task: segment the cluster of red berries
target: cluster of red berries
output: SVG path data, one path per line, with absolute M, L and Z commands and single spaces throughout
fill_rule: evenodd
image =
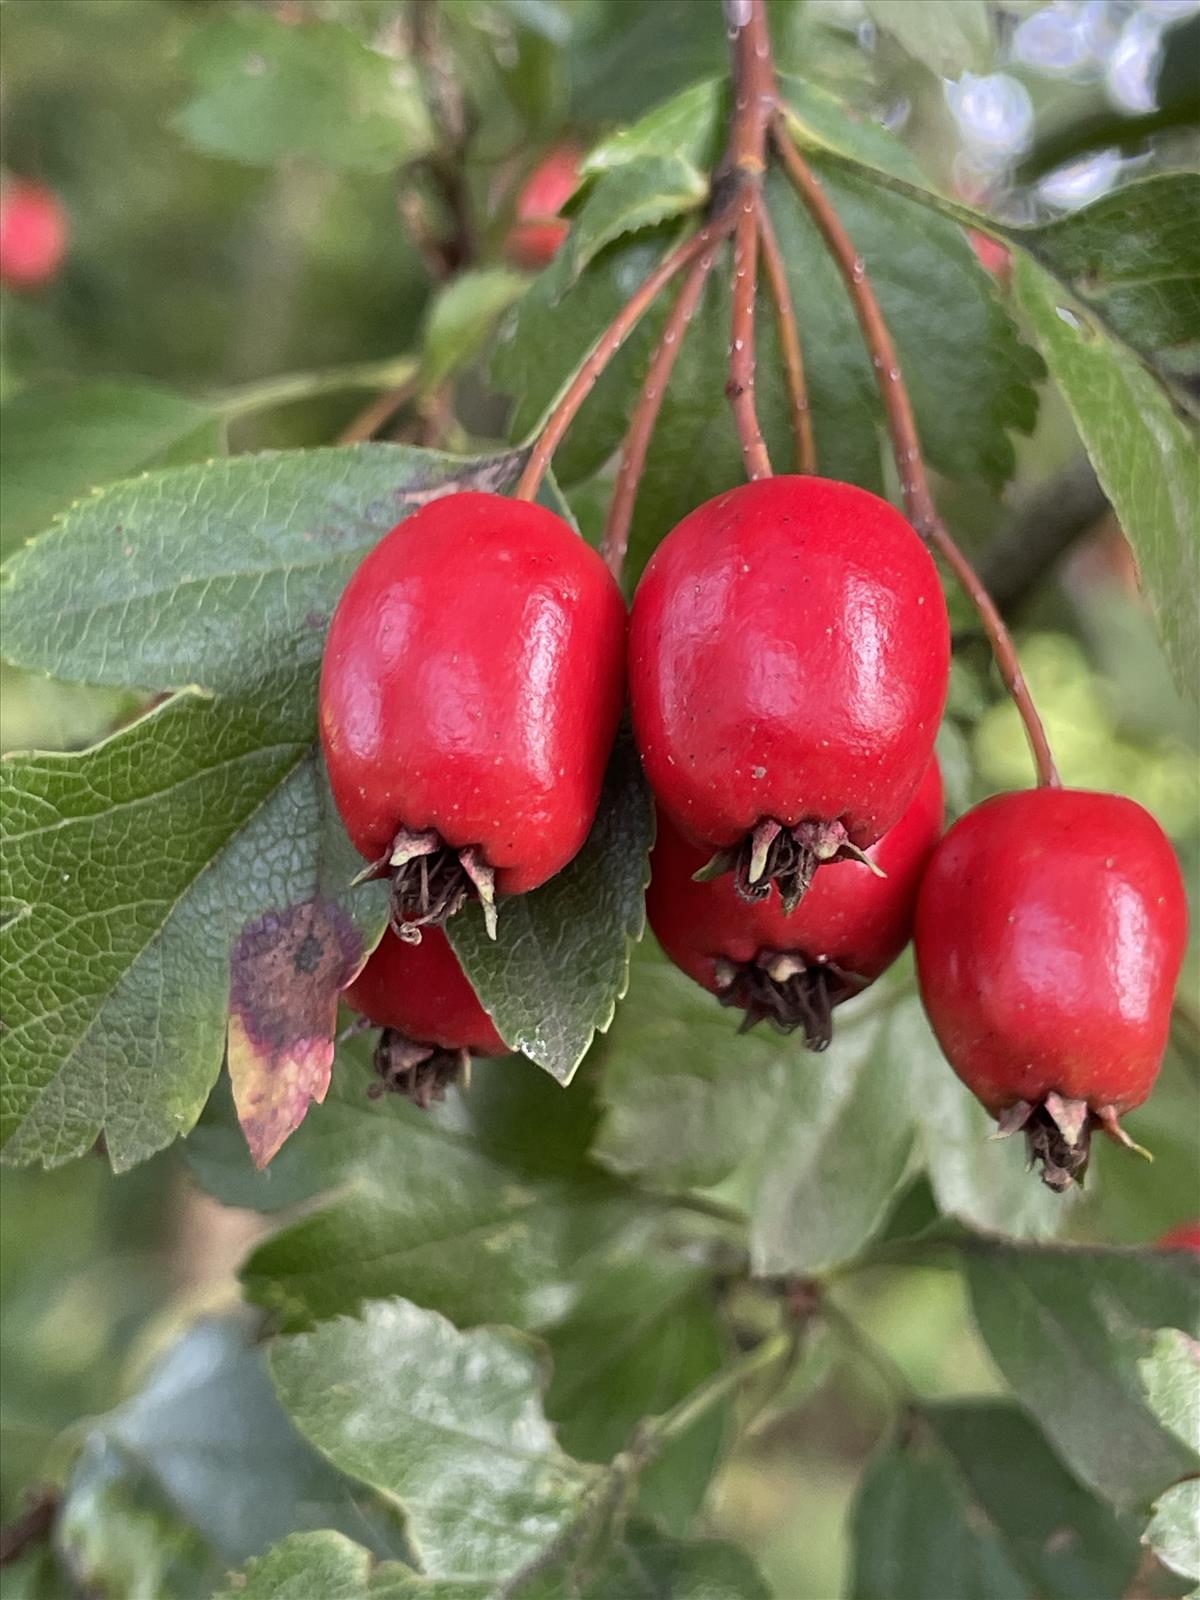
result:
M 469 1052 L 504 1048 L 439 928 L 469 898 L 479 898 L 494 930 L 498 896 L 523 894 L 545 882 L 575 857 L 592 823 L 628 680 L 634 732 L 659 813 L 648 917 L 667 955 L 723 1003 L 824 1049 L 836 1007 L 877 979 L 914 935 L 923 1003 L 952 1066 L 1007 1132 L 1022 1127 L 1050 1185 L 1063 1189 L 1082 1173 L 1093 1126 L 1122 1138 L 1117 1117 L 1146 1099 L 1162 1058 L 1187 926 L 1181 874 L 1168 841 L 1146 811 L 1124 798 L 1047 787 L 995 797 L 965 814 L 943 839 L 942 783 L 933 748 L 949 682 L 950 638 L 942 587 L 930 552 L 899 512 L 867 491 L 814 477 L 775 477 L 733 489 L 693 511 L 659 546 L 637 589 L 628 626 L 618 587 L 601 560 L 559 517 L 536 505 L 480 493 L 452 493 L 404 520 L 366 557 L 337 606 L 326 649 L 320 697 L 321 730 L 335 801 L 357 849 L 392 882 L 392 930 L 347 995 L 350 1003 L 385 1030 L 377 1063 L 387 1083 L 428 1099 Z

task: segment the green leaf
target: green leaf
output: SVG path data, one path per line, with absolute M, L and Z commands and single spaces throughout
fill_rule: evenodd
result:
M 247 1295 L 289 1328 L 355 1309 L 365 1300 L 403 1292 L 464 1325 L 497 1320 L 536 1330 L 568 1316 L 588 1282 L 598 1278 L 641 1212 L 633 1197 L 582 1158 L 593 1120 L 583 1086 L 566 1096 L 538 1070 L 519 1059 L 476 1063 L 469 1093 L 452 1092 L 445 1106 L 428 1115 L 394 1097 L 372 1102 L 366 1093 L 374 1081 L 363 1047 L 341 1050 L 331 1092 L 319 1118 L 310 1119 L 269 1172 L 253 1179 L 232 1129 L 200 1128 L 187 1147 L 198 1175 L 223 1198 L 241 1204 L 280 1205 L 323 1192 L 326 1199 L 257 1248 L 242 1271 Z M 273 1199 L 277 1165 L 284 1191 Z
M 445 1318 L 400 1299 L 368 1303 L 358 1320 L 341 1318 L 275 1343 L 270 1364 L 280 1396 L 302 1432 L 341 1469 L 400 1503 L 420 1566 L 434 1578 L 505 1580 L 549 1553 L 579 1515 L 597 1472 L 569 1459 L 558 1446 L 542 1409 L 542 1373 L 536 1347 L 514 1334 L 488 1328 L 459 1333 Z
M 1023 1600 L 1034 1593 L 1049 1600 L 1121 1600 L 1139 1564 L 1137 1537 L 1065 1470 L 1036 1429 L 1017 1408 L 1007 1403 L 968 1401 L 931 1406 L 915 1412 L 866 1471 L 853 1512 L 854 1570 L 850 1591 L 853 1600 L 924 1600 L 935 1594 L 953 1595 L 956 1600 Z
M 258 694 L 265 679 L 319 663 L 329 617 L 346 583 L 366 552 L 396 523 L 432 498 L 464 488 L 500 493 L 514 484 L 524 458 L 520 451 L 470 459 L 385 443 L 360 446 L 251 455 L 158 473 L 114 488 L 76 507 L 51 530 L 22 551 L 6 568 L 4 652 L 14 663 L 72 680 L 155 689 L 200 686 L 212 692 Z
M 967 1274 L 976 1323 L 998 1367 L 1027 1411 L 1035 1418 L 1062 1459 L 1080 1479 L 1119 1507 L 1147 1506 L 1172 1482 L 1197 1470 L 1200 1458 L 1157 1420 L 1146 1400 L 1138 1368 L 1150 1330 L 1170 1325 L 1194 1333 L 1197 1310 L 1194 1268 L 1163 1253 L 1005 1245 L 975 1240 L 966 1251 Z M 1122 1440 L 1119 1452 L 1112 1448 L 1113 1438 Z
M 294 27 L 257 8 L 220 12 L 208 25 L 187 35 L 182 64 L 193 85 L 193 97 L 174 118 L 175 129 L 197 150 L 257 166 L 297 157 L 360 172 L 387 172 L 427 152 L 434 138 L 430 119 L 411 65 L 372 49 L 345 26 L 312 18 Z
M 1096 316 L 1098 321 L 1148 362 L 1165 381 L 1200 374 L 1200 176 L 1192 171 L 1157 175 L 1120 188 L 1076 212 L 1032 229 L 1013 230 L 1008 236 Z M 1187 390 L 1181 384 L 1175 392 L 1187 404 Z
M 868 13 L 878 27 L 891 35 L 912 58 L 942 77 L 956 77 L 968 69 L 979 71 L 990 61 L 994 47 L 988 10 L 984 0 L 868 0 Z
M 570 233 L 551 270 L 554 299 L 559 297 L 576 281 L 590 262 L 608 245 L 625 234 L 648 228 L 701 208 L 709 196 L 709 180 L 695 164 L 678 154 L 648 155 L 637 162 L 625 162 L 603 171 L 589 184 L 583 204 L 573 216 Z
M 231 1574 L 214 1600 L 311 1600 L 318 1594 L 322 1600 L 365 1600 L 370 1582 L 371 1552 L 341 1534 L 329 1530 L 291 1534 L 262 1555 L 251 1560 L 241 1573 Z
M 1194 696 L 1200 679 L 1200 632 L 1196 629 L 1193 600 L 1200 581 L 1200 440 L 1134 357 L 1110 340 L 1080 304 L 1064 305 L 1051 280 L 1034 266 L 1021 264 L 1016 279 L 1020 297 L 1055 381 L 1059 384 L 1102 485 L 1135 552 L 1172 672 L 1181 688 Z
M 499 318 L 523 293 L 527 283 L 525 276 L 503 268 L 490 268 L 463 273 L 444 287 L 432 301 L 425 326 L 421 371 L 422 392 L 429 394 L 476 359 L 484 349 Z
M 935 1039 L 919 1004 L 910 1004 L 897 1011 L 891 1034 L 895 1062 L 904 1064 L 906 1099 L 916 1121 L 919 1150 L 941 1213 L 979 1229 L 1019 1237 L 1050 1237 L 1062 1228 L 1073 1210 L 1073 1199 L 1057 1195 L 1030 1176 L 1020 1147 L 995 1137 L 995 1122 L 952 1071 Z
M 636 979 L 608 1047 L 603 1091 L 607 1112 L 596 1151 L 612 1167 L 667 1189 L 723 1183 L 747 1202 L 755 1269 L 764 1273 L 812 1272 L 854 1256 L 879 1225 L 907 1169 L 912 1142 L 912 1118 L 897 1084 L 889 1042 L 891 1018 L 868 1005 L 842 1009 L 832 1050 L 817 1058 L 796 1041 L 761 1031 L 737 1037 L 737 1019 L 666 962 L 639 961 Z
M 653 836 L 653 810 L 631 740 L 622 738 L 614 752 L 595 823 L 582 849 L 568 866 L 537 891 L 507 900 L 501 907 L 495 940 L 488 936 L 480 905 L 466 906 L 448 926 L 449 937 L 471 982 L 504 1039 L 565 1085 L 569 1083 L 597 1032 L 606 1032 L 628 984 L 630 948 L 641 937 L 645 926 L 644 893 L 649 877 L 648 855 Z
M 1171 1487 L 1156 1502 L 1153 1515 L 1145 1531 L 1144 1539 L 1161 1562 L 1173 1571 L 1193 1580 L 1200 1578 L 1200 1479 L 1193 1477 Z
M 0 483 L 3 509 L 0 548 L 6 554 L 30 536 L 45 529 L 57 513 L 96 488 L 153 467 L 204 459 L 222 451 L 223 427 L 219 410 L 151 384 L 103 380 L 71 384 L 45 384 L 24 389 L 0 406 Z
M 726 94 L 723 84 L 716 79 L 694 84 L 663 102 L 631 125 L 621 128 L 591 148 L 581 166 L 584 176 L 608 172 L 627 164 L 637 164 L 647 157 L 677 157 L 696 168 L 708 170 L 718 155 L 722 134 L 721 115 Z
M 610 1461 L 625 1447 L 641 1419 L 664 1413 L 721 1368 L 724 1350 L 708 1273 L 677 1260 L 647 1253 L 603 1271 L 587 1288 L 567 1318 L 546 1334 L 555 1367 L 545 1406 L 565 1449 L 582 1460 Z M 684 1532 L 701 1505 L 728 1431 L 728 1417 L 720 1408 L 708 1412 L 681 1437 L 669 1443 L 641 1476 L 639 1502 L 643 1512 L 676 1533 Z
M 1177 1328 L 1164 1328 L 1155 1335 L 1152 1352 L 1138 1364 L 1149 1405 L 1162 1423 L 1180 1438 L 1192 1450 L 1200 1455 L 1200 1344 Z
M 2 1133 L 8 1161 L 54 1165 L 87 1151 L 103 1131 L 113 1167 L 122 1171 L 191 1129 L 222 1062 L 230 987 L 230 953 L 242 929 L 267 914 L 324 898 L 349 943 L 364 942 L 351 915 L 340 909 L 323 864 L 324 791 L 312 746 L 312 672 L 275 681 L 252 708 L 181 695 L 93 750 L 77 755 L 12 757 L 0 766 L 6 842 L 2 893 L 6 1007 Z
M 573 1555 L 517 1583 L 506 1592 L 515 1600 L 770 1600 L 770 1592 L 747 1553 L 730 1544 L 711 1540 L 682 1542 L 667 1537 L 651 1525 L 635 1521 L 627 1528 L 623 1542 L 610 1551 L 600 1568 L 581 1571 Z
M 104 1592 L 148 1595 L 175 1591 L 146 1586 L 156 1567 L 185 1555 L 195 1564 L 197 1548 L 222 1565 L 242 1562 L 294 1530 L 315 1526 L 352 1533 L 378 1554 L 400 1554 L 407 1548 L 394 1506 L 342 1478 L 299 1437 L 279 1405 L 266 1372 L 263 1355 L 235 1320 L 206 1319 L 195 1324 L 154 1366 L 141 1390 L 114 1411 L 90 1424 L 65 1488 L 62 1521 L 67 1548 L 84 1560 Z M 118 1573 L 141 1576 L 142 1587 L 119 1585 Z M 209 1592 L 194 1583 L 184 1593 Z

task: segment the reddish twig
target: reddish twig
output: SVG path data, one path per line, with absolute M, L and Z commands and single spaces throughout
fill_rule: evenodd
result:
M 363 442 L 372 438 L 415 395 L 417 384 L 416 379 L 376 396 L 351 420 L 338 436 L 337 442 L 344 445 Z
M 776 312 L 780 345 L 791 409 L 797 468 L 800 473 L 811 474 L 817 471 L 817 458 L 801 343 L 785 265 L 773 224 L 765 202 L 758 209 L 759 234 L 763 261 Z
M 723 215 L 702 228 L 665 256 L 633 294 L 598 340 L 553 410 L 530 455 L 514 493 L 517 498 L 532 500 L 536 495 L 555 450 L 609 361 L 663 289 L 729 230 L 729 216 Z
M 713 249 L 701 253 L 691 266 L 670 313 L 653 356 L 625 438 L 621 459 L 600 550 L 613 574 L 619 580 L 627 548 L 637 492 L 662 402 L 688 327 L 698 305 L 714 262 L 719 238 L 713 238 Z
M 758 216 L 762 206 L 762 180 L 765 173 L 768 123 L 776 104 L 775 79 L 770 50 L 764 0 L 727 0 L 726 10 L 730 25 L 734 103 L 725 173 L 735 182 L 737 215 L 734 242 L 734 267 L 729 374 L 727 386 L 747 474 L 752 480 L 771 476 L 771 465 L 758 420 L 755 398 L 755 306 L 757 291 Z
M 1058 787 L 1061 783 L 1043 726 L 1022 673 L 1012 639 L 989 594 L 941 520 L 931 492 L 912 409 L 893 341 L 865 268 L 823 186 L 791 138 L 782 117 L 776 116 L 772 125 L 775 146 L 791 180 L 842 274 L 875 367 L 907 512 L 918 532 L 942 555 L 978 611 L 1003 681 L 1021 717 L 1032 750 L 1040 786 Z

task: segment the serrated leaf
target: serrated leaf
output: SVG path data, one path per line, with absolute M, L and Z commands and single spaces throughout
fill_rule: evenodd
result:
M 980 70 L 989 62 L 994 46 L 987 6 L 983 0 L 868 0 L 867 11 L 877 27 L 893 36 L 909 56 L 943 77 L 958 77 L 965 69 Z
M 224 1047 L 232 945 L 248 921 L 322 895 L 323 792 L 312 744 L 312 672 L 270 682 L 253 708 L 180 696 L 94 749 L 79 755 L 13 757 L 0 764 L 6 831 L 3 886 L 6 1016 L 2 1131 L 8 1161 L 54 1165 L 87 1151 L 103 1131 L 112 1165 L 122 1171 L 191 1129 L 219 1069 Z
M 361 172 L 388 172 L 428 151 L 434 131 L 411 65 L 372 49 L 347 27 L 311 17 L 294 27 L 264 10 L 224 11 L 187 36 L 182 64 L 193 85 L 193 97 L 174 118 L 175 129 L 198 151 L 261 166 L 296 157 Z
M 1023 1600 L 1033 1593 L 1051 1600 L 1121 1600 L 1138 1566 L 1137 1537 L 1118 1523 L 1111 1511 L 1071 1477 L 1030 1422 L 1010 1403 L 971 1401 L 921 1408 L 867 1469 L 853 1510 L 854 1568 L 850 1591 L 853 1600 L 925 1600 L 932 1594 L 954 1595 L 956 1600 Z
M 590 262 L 608 245 L 625 234 L 652 227 L 701 208 L 709 196 L 709 181 L 696 165 L 677 153 L 654 155 L 606 169 L 589 185 L 583 204 L 573 216 L 570 234 L 554 263 L 552 297 L 558 299 L 578 278 Z
M 449 938 L 472 984 L 503 1038 L 563 1084 L 568 1084 L 597 1032 L 606 1031 L 628 983 L 630 949 L 645 930 L 644 891 L 649 878 L 648 855 L 653 838 L 653 810 L 632 742 L 622 736 L 614 751 L 595 823 L 581 851 L 565 869 L 538 890 L 501 901 L 496 938 L 489 937 L 479 904 L 467 906 L 448 925 Z
M 722 135 L 721 113 L 726 95 L 722 83 L 716 79 L 694 84 L 660 104 L 631 125 L 621 128 L 592 147 L 581 165 L 584 176 L 610 171 L 630 163 L 639 163 L 646 157 L 677 157 L 697 168 L 708 170 L 717 156 Z
M 1058 1453 L 1079 1478 L 1119 1507 L 1147 1506 L 1172 1482 L 1197 1470 L 1200 1458 L 1158 1420 L 1147 1403 L 1138 1369 L 1150 1330 L 1169 1325 L 1195 1334 L 1198 1308 L 1193 1266 L 1162 1253 L 1006 1245 L 975 1240 L 965 1254 L 975 1320 L 995 1362 L 1025 1409 L 1034 1417 Z M 1114 1437 L 1121 1438 L 1120 1452 L 1111 1448 Z
M 302 1432 L 342 1470 L 400 1503 L 421 1568 L 434 1578 L 505 1580 L 548 1553 L 578 1517 L 597 1473 L 564 1455 L 542 1410 L 542 1373 L 537 1348 L 516 1335 L 485 1327 L 461 1334 L 441 1316 L 400 1299 L 369 1302 L 358 1319 L 338 1318 L 312 1331 L 278 1340 L 271 1353 L 271 1369 L 282 1400 Z
M 1145 1531 L 1144 1540 L 1161 1562 L 1173 1571 L 1191 1580 L 1200 1579 L 1200 1478 L 1194 1477 L 1173 1486 L 1162 1494 L 1155 1503 L 1154 1513 Z
M 463 1325 L 490 1320 L 538 1329 L 565 1318 L 642 1213 L 635 1199 L 582 1158 L 593 1120 L 583 1088 L 565 1097 L 541 1072 L 519 1060 L 476 1063 L 469 1092 L 452 1091 L 446 1105 L 426 1114 L 394 1097 L 372 1102 L 367 1093 L 375 1080 L 362 1045 L 341 1050 L 332 1089 L 319 1117 L 310 1119 L 269 1171 L 254 1179 L 233 1129 L 201 1128 L 187 1146 L 200 1179 L 229 1202 L 266 1206 L 323 1195 L 303 1216 L 258 1246 L 243 1269 L 246 1294 L 288 1328 L 356 1309 L 365 1300 L 404 1292 Z M 276 1167 L 283 1192 L 275 1201 Z
M 93 489 L 156 466 L 206 459 L 222 450 L 223 422 L 218 409 L 151 384 L 102 380 L 71 384 L 44 384 L 24 389 L 0 406 L 0 488 L 2 492 L 0 551 L 7 554 L 25 539 L 47 527 L 55 515 Z
M 236 1320 L 211 1318 L 198 1322 L 156 1362 L 142 1387 L 117 1409 L 89 1424 L 65 1487 L 61 1521 L 70 1558 L 108 1593 L 175 1593 L 155 1586 L 154 1578 L 185 1555 L 194 1568 L 210 1567 L 210 1582 L 202 1585 L 195 1574 L 182 1593 L 208 1593 L 221 1567 L 247 1560 L 296 1528 L 327 1527 L 366 1541 L 375 1555 L 404 1553 L 404 1536 L 393 1506 L 345 1480 L 302 1440 L 280 1408 L 267 1375 L 263 1354 Z
M 1152 1352 L 1138 1364 L 1149 1405 L 1162 1423 L 1200 1455 L 1200 1342 L 1176 1328 L 1164 1328 L 1155 1335 Z
M 14 663 L 72 680 L 162 690 L 198 685 L 213 692 L 258 694 L 265 679 L 319 663 L 331 610 L 362 557 L 393 525 L 433 498 L 462 489 L 502 492 L 514 484 L 525 456 L 516 450 L 471 459 L 395 445 L 373 445 L 249 455 L 155 474 L 111 489 L 75 508 L 6 566 L 4 653 Z
M 842 1008 L 833 1048 L 819 1057 L 765 1030 L 738 1037 L 737 1018 L 665 962 L 639 961 L 634 984 L 605 1055 L 604 1099 L 607 1113 L 597 1141 L 597 1154 L 614 1168 L 668 1189 L 723 1184 L 747 1201 L 755 1270 L 770 1273 L 814 1271 L 854 1256 L 878 1225 L 905 1174 L 912 1140 L 912 1120 L 890 1058 L 887 1017 Z
M 1194 697 L 1200 684 L 1200 634 L 1195 625 L 1194 597 L 1200 584 L 1200 436 L 1180 416 L 1136 359 L 1110 340 L 1078 303 L 1064 306 L 1050 278 L 1029 263 L 1020 264 L 1016 277 L 1019 295 L 1054 378 L 1060 386 L 1101 483 L 1136 554 L 1168 660 L 1179 687 Z
M 486 345 L 499 318 L 524 292 L 527 282 L 524 276 L 504 268 L 490 268 L 463 273 L 452 280 L 433 299 L 425 325 L 421 366 L 422 391 L 427 395 L 478 357 Z

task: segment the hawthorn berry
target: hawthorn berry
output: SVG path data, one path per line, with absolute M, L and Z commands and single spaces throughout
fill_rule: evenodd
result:
M 930 761 L 948 685 L 950 627 L 935 562 L 909 523 L 890 504 L 859 488 L 809 476 L 782 476 L 750 482 L 702 504 L 670 533 L 652 557 L 634 597 L 630 641 L 630 689 L 635 732 L 649 780 L 662 809 L 688 838 L 711 854 L 714 875 L 732 869 L 738 893 L 751 901 L 767 897 L 774 881 L 789 912 L 798 904 L 820 863 L 861 857 L 904 814 Z
M 0 192 L 0 284 L 15 289 L 39 288 L 55 277 L 61 265 L 67 246 L 68 222 L 65 210 L 56 195 L 44 185 L 25 180 L 14 180 L 5 184 Z
M 619 589 L 600 557 L 560 518 L 539 505 L 478 492 L 460 492 L 432 501 L 392 529 L 359 565 L 335 609 L 325 649 L 319 695 L 319 724 L 334 800 L 352 841 L 377 875 L 391 874 L 393 923 L 403 938 L 419 939 L 421 925 L 443 923 L 471 894 L 479 897 L 494 931 L 494 893 L 519 894 L 534 889 L 565 867 L 582 846 L 594 817 L 621 707 L 626 613 Z
M 1170 843 L 1152 817 L 1135 802 L 1116 795 L 1050 788 L 996 795 L 963 816 L 936 848 L 918 898 L 915 944 L 921 995 L 934 1031 L 954 1070 L 1008 1134 L 1024 1129 L 1031 1160 L 1039 1160 L 1048 1186 L 1063 1191 L 1085 1172 L 1092 1130 L 1098 1127 L 1131 1146 L 1117 1119 L 1148 1098 L 1167 1043 L 1174 990 L 1187 941 L 1187 909 L 1181 873 Z
M 505 240 L 505 252 L 512 261 L 525 269 L 537 271 L 549 264 L 567 237 L 571 225 L 558 214 L 578 185 L 581 152 L 572 146 L 562 146 L 551 151 L 533 170 L 525 181 L 518 195 L 515 211 L 516 219 Z
M 746 903 L 728 876 L 702 881 L 695 876 L 706 858 L 660 811 L 647 904 L 649 923 L 669 959 L 726 1005 L 745 1010 L 743 1030 L 765 1020 L 785 1034 L 802 1028 L 808 1048 L 820 1051 L 831 1043 L 833 1007 L 863 990 L 895 960 L 908 941 L 922 873 L 940 835 L 943 821 L 943 786 L 937 759 L 930 763 L 916 795 L 901 819 L 867 850 L 868 863 L 841 861 L 820 872 L 798 910 L 788 915 L 776 897 Z
M 1200 1256 L 1200 1220 L 1179 1224 L 1167 1232 L 1158 1242 L 1158 1248 L 1170 1250 L 1184 1250 Z
M 347 1005 L 382 1030 L 375 1052 L 375 1066 L 386 1088 L 406 1095 L 424 1108 L 444 1096 L 445 1087 L 461 1078 L 471 1054 L 500 1055 L 509 1050 L 472 988 L 446 935 L 438 928 L 429 929 L 418 944 L 402 940 L 389 928 L 361 971 L 342 996 Z

